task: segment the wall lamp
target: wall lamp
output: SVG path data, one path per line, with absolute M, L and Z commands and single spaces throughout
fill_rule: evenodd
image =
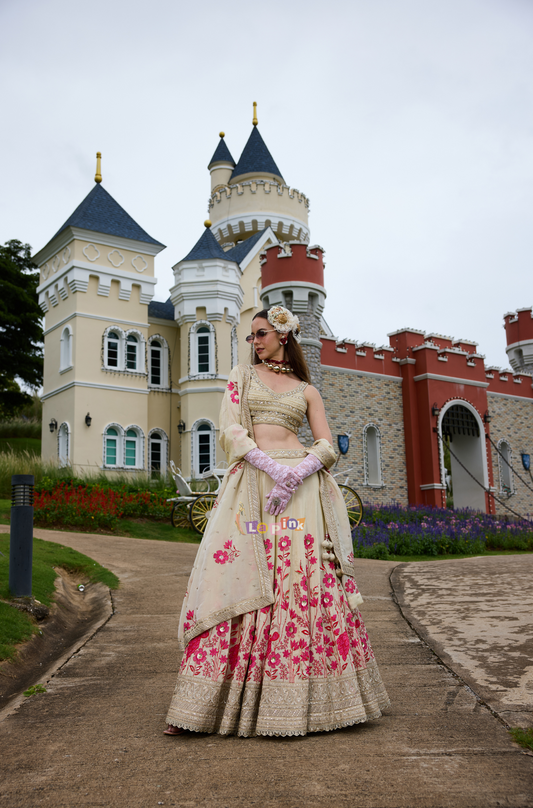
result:
M 52 418 L 49 424 L 49 428 L 51 433 L 53 433 L 58 428 L 58 424 L 55 418 Z
M 492 418 L 492 417 L 487 409 L 483 417 L 483 419 L 485 424 L 489 424 Z
M 184 421 L 182 420 L 180 420 L 177 426 L 179 434 L 183 434 L 184 433 L 186 429 L 186 425 Z
M 92 418 L 88 412 L 87 415 L 85 417 L 85 424 L 89 427 L 91 426 Z
M 432 416 L 436 417 L 438 416 L 440 412 L 440 408 L 438 407 L 437 403 L 433 403 L 435 404 L 432 407 Z

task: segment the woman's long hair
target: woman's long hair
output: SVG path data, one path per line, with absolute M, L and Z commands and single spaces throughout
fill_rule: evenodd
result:
M 303 381 L 309 384 L 312 384 L 306 361 L 304 357 L 303 352 L 299 344 L 295 339 L 291 330 L 287 335 L 288 339 L 285 345 L 285 359 L 298 377 Z M 262 361 L 255 352 L 255 344 L 251 344 L 252 364 L 260 364 Z M 252 321 L 257 318 L 261 318 L 268 321 L 268 310 L 265 309 L 259 312 L 254 316 Z

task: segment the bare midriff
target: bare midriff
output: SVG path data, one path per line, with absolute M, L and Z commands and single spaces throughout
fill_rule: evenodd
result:
M 304 448 L 298 439 L 297 435 L 282 426 L 267 424 L 256 424 L 254 427 L 254 438 L 258 448 L 264 451 L 293 450 L 299 450 Z

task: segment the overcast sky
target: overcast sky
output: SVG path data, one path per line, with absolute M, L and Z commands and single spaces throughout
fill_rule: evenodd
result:
M 157 299 L 165 300 L 173 282 L 172 265 L 185 256 L 202 233 L 210 187 L 207 165 L 222 131 L 236 161 L 252 129 L 252 101 L 258 101 L 259 129 L 286 181 L 311 197 L 311 241 L 326 248 L 326 319 L 337 336 L 384 344 L 387 332 L 406 326 L 477 341 L 489 364 L 507 366 L 502 314 L 532 304 L 531 271 L 533 256 L 533 0 L 274 0 L 268 3 L 161 0 L 135 1 L 0 0 L 3 188 L 0 216 L 0 243 L 15 237 L 40 250 L 93 187 L 96 150 L 103 152 L 103 187 L 154 237 L 168 246 L 156 259 Z

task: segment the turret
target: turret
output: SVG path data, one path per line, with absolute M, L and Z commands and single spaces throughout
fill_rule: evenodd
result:
M 221 139 L 209 165 L 211 176 L 211 195 L 208 206 L 210 219 L 213 224 L 213 233 L 220 244 L 226 245 L 242 241 L 270 226 L 277 238 L 284 241 L 295 241 L 307 243 L 309 239 L 308 216 L 309 200 L 303 193 L 287 185 L 257 127 L 256 106 L 254 102 L 253 130 L 236 165 L 221 134 Z
M 302 339 L 301 343 L 314 385 L 320 389 L 321 382 L 320 357 L 322 346 L 320 339 L 320 322 L 325 303 L 324 272 L 323 249 L 317 245 L 311 247 L 301 243 L 290 242 L 285 244 L 268 247 L 262 254 L 262 284 L 261 299 L 265 308 L 279 304 L 287 307 L 299 317 L 302 329 Z
M 235 167 L 235 163 L 229 150 L 224 140 L 225 133 L 220 131 L 220 141 L 212 157 L 208 166 L 211 176 L 211 192 L 226 185 L 229 183 L 231 175 Z
M 524 371 L 522 372 L 533 373 L 533 312 L 531 307 L 518 309 L 516 312 L 511 312 L 504 315 L 504 325 L 506 332 L 506 336 L 507 346 L 506 350 L 511 366 L 515 372 Z

